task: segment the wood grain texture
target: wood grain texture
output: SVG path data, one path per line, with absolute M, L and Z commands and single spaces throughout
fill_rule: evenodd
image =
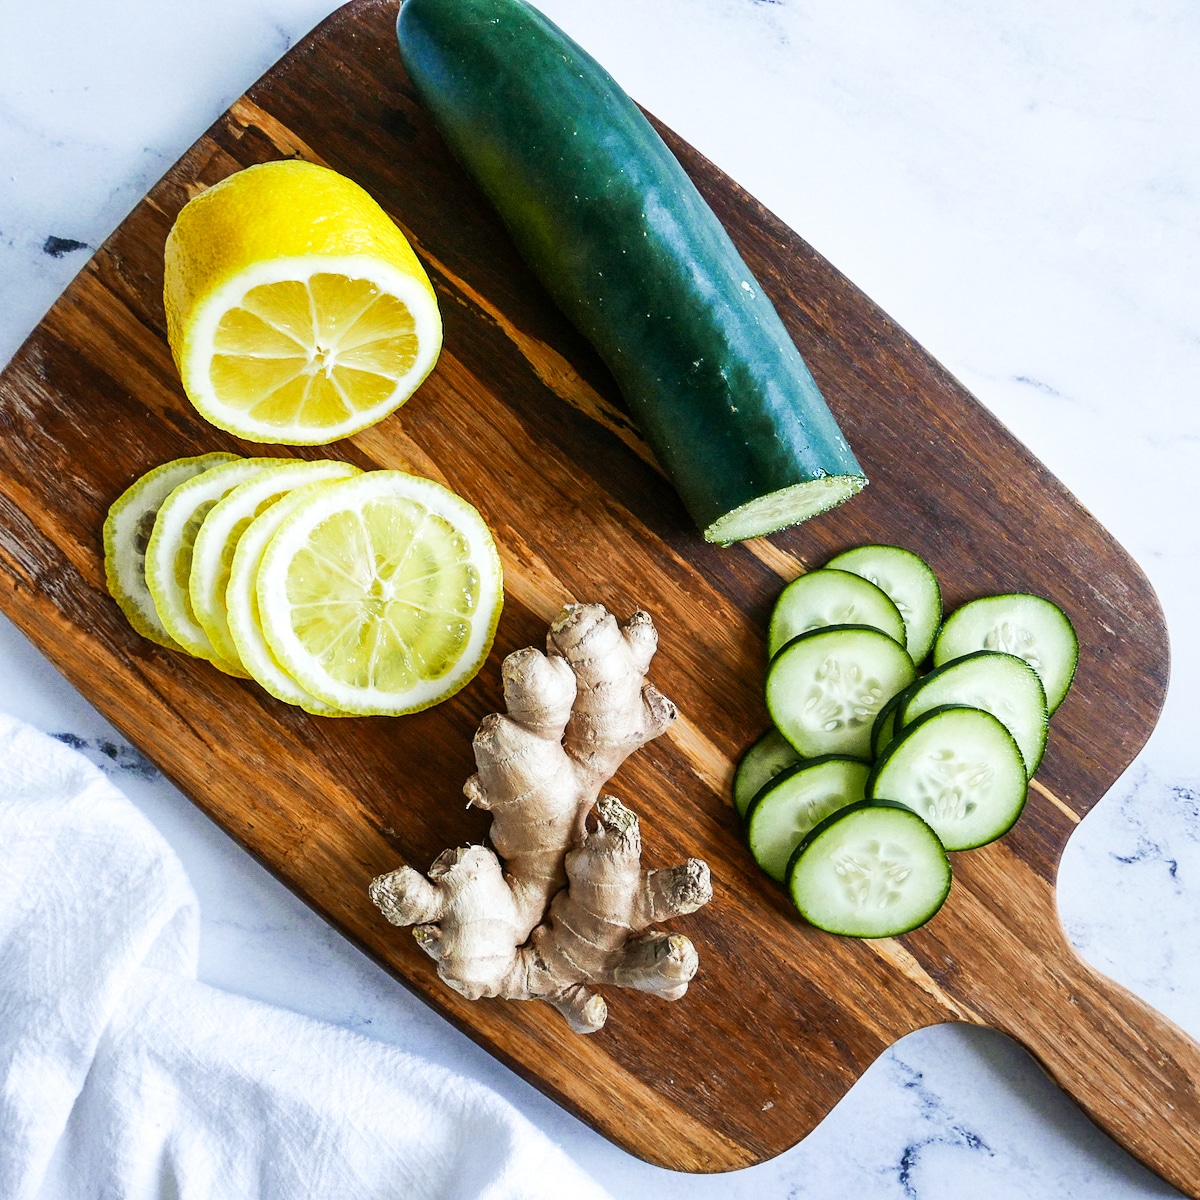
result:
M 1052 884 L 1067 836 L 1150 735 L 1165 693 L 1168 650 L 1158 603 L 1139 569 L 1060 484 L 950 376 L 820 256 L 688 146 L 663 130 L 780 310 L 873 483 L 848 506 L 783 534 L 723 551 L 703 543 L 647 450 L 604 367 L 549 303 L 418 107 L 395 53 L 391 0 L 357 0 L 328 19 L 204 135 L 92 259 L 0 377 L 0 605 L 90 699 L 217 821 L 293 889 L 433 1006 L 541 1089 L 633 1153 L 674 1169 L 719 1172 L 782 1152 L 810 1131 L 881 1052 L 903 1034 L 943 1020 L 993 1024 L 1021 1041 L 1104 1129 L 1191 1196 L 1200 1196 L 1200 1052 L 1176 1027 L 1076 959 L 1058 925 Z M 494 651 L 479 679 L 445 705 L 410 718 L 326 722 L 277 703 L 257 688 L 137 638 L 103 588 L 101 526 L 108 506 L 137 475 L 172 457 L 219 449 L 259 453 L 207 426 L 184 399 L 167 349 L 161 300 L 163 242 L 175 214 L 191 195 L 243 166 L 292 154 L 326 163 L 367 186 L 410 237 L 429 269 L 445 316 L 446 347 L 436 373 L 399 414 L 346 442 L 297 454 L 412 470 L 443 480 L 478 506 L 497 535 L 506 571 L 506 605 Z M 925 929 L 870 944 L 810 930 L 745 853 L 727 794 L 732 765 L 767 724 L 762 698 L 765 619 L 781 583 L 842 549 L 868 541 L 898 541 L 927 557 L 943 581 L 949 606 L 991 591 L 1034 590 L 1062 604 L 1077 625 L 1083 650 L 1075 687 L 1055 718 L 1050 747 L 1022 820 L 999 844 L 954 858 L 956 880 L 948 905 Z M 654 613 L 662 641 L 651 675 L 686 718 L 626 764 L 610 789 L 641 813 L 650 866 L 703 856 L 713 868 L 716 897 L 706 909 L 674 924 L 699 946 L 702 973 L 679 1004 L 610 991 L 607 1029 L 582 1039 L 542 1004 L 468 1003 L 441 985 L 411 936 L 386 924 L 367 898 L 367 881 L 403 860 L 424 868 L 442 848 L 485 837 L 486 815 L 464 810 L 459 789 L 473 768 L 469 740 L 481 716 L 500 706 L 499 662 L 509 651 L 543 639 L 547 620 L 569 599 L 599 600 L 624 617 L 639 606 Z

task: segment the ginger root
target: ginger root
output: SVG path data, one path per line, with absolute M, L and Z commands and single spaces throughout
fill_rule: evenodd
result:
M 591 985 L 611 984 L 649 992 L 671 1001 L 683 995 L 699 964 L 690 939 L 647 929 L 662 920 L 695 911 L 712 897 L 708 867 L 698 859 L 669 870 L 642 870 L 638 818 L 616 799 L 598 792 L 631 753 L 666 730 L 678 715 L 674 705 L 645 680 L 658 642 L 651 616 L 639 611 L 622 628 L 602 605 L 568 605 L 549 628 L 546 655 L 531 647 L 507 656 L 502 669 L 506 714 L 490 714 L 480 725 L 473 743 L 478 772 L 463 787 L 469 803 L 492 812 L 491 848 L 475 845 L 443 851 L 425 876 L 406 865 L 371 881 L 370 897 L 392 924 L 411 927 L 419 944 L 436 962 L 440 978 L 467 998 L 543 999 L 558 1009 L 577 1033 L 595 1032 L 605 1024 L 608 1006 Z

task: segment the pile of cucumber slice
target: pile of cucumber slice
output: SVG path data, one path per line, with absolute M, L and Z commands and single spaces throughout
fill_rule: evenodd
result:
M 874 545 L 851 550 L 789 584 L 779 597 L 770 622 L 766 701 L 775 726 L 746 751 L 734 778 L 734 801 L 753 857 L 768 875 L 785 885 L 802 916 L 821 929 L 848 936 L 875 938 L 899 935 L 923 924 L 937 912 L 951 889 L 949 852 L 973 849 L 1003 836 L 1021 815 L 1031 779 L 1045 751 L 1049 719 L 1070 688 L 1078 660 L 1078 643 L 1071 621 L 1057 605 L 1037 595 L 1014 593 L 971 600 L 942 621 L 941 591 L 933 571 L 919 556 L 901 547 Z M 918 670 L 931 656 L 932 670 Z

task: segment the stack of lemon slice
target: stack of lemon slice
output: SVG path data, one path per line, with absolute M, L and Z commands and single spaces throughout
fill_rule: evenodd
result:
M 392 471 L 362 472 L 347 463 L 211 454 L 166 463 L 134 483 L 112 506 L 104 531 L 108 588 L 137 631 L 160 644 L 204 659 L 230 675 L 253 678 L 275 697 L 320 715 L 395 714 L 427 708 L 454 693 L 476 674 L 490 650 L 502 602 L 501 564 L 487 526 L 472 505 L 430 480 Z M 250 441 L 319 445 L 343 438 L 379 420 L 408 398 L 433 367 L 441 347 L 442 328 L 432 285 L 403 234 L 362 187 L 326 168 L 290 159 L 241 170 L 195 197 L 182 209 L 166 241 L 164 299 L 168 336 L 189 400 L 213 423 Z
M 139 634 L 209 661 L 227 673 L 254 678 L 272 695 L 319 715 L 399 715 L 429 707 L 456 692 L 480 670 L 492 643 L 503 599 L 500 561 L 491 534 L 476 508 L 438 483 L 396 471 L 362 472 L 345 462 L 250 458 L 219 454 L 176 460 L 144 475 L 113 504 L 104 528 L 109 590 Z

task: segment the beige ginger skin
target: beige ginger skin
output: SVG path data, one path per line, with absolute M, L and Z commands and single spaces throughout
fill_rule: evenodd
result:
M 658 643 L 651 616 L 637 611 L 622 628 L 602 605 L 567 605 L 549 629 L 546 655 L 532 647 L 508 655 L 502 669 L 506 713 L 486 716 L 473 739 L 477 770 L 463 788 L 471 804 L 491 811 L 490 848 L 476 845 L 443 851 L 425 877 L 407 865 L 371 881 L 370 896 L 391 923 L 410 927 L 446 983 L 468 998 L 543 999 L 561 1011 L 576 1032 L 591 1033 L 603 1027 L 608 1009 L 592 985 L 611 984 L 645 991 L 671 1001 L 683 995 L 699 964 L 690 939 L 647 928 L 662 921 L 695 911 L 712 897 L 708 867 L 697 859 L 667 870 L 642 870 L 640 828 L 635 814 L 599 790 L 630 754 L 666 730 L 678 715 L 674 704 L 647 682 L 646 673 Z

